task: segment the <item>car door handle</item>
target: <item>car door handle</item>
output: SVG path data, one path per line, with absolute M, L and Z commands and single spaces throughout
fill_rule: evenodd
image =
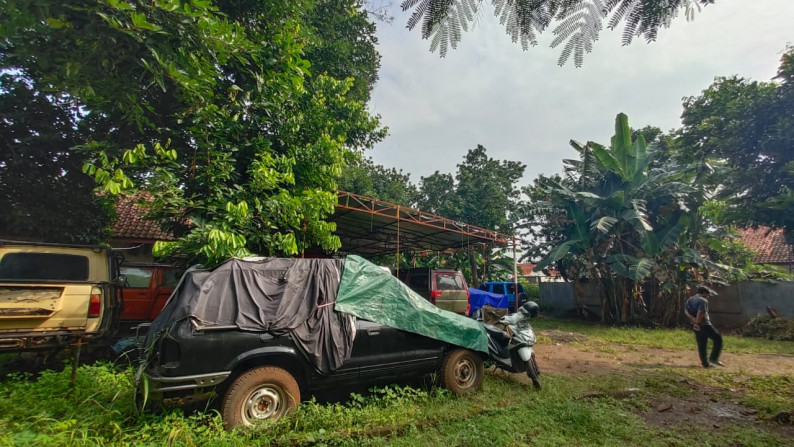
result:
M 367 329 L 368 336 L 369 335 L 379 335 L 380 333 L 380 329 L 374 328 L 369 328 L 371 329 Z

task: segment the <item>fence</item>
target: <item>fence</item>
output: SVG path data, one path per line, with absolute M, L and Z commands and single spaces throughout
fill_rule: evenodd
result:
M 715 289 L 719 295 L 709 298 L 709 313 L 712 320 L 718 327 L 729 328 L 737 328 L 742 326 L 755 316 L 767 312 L 767 307 L 772 307 L 788 317 L 794 317 L 794 282 L 762 282 L 744 281 Z M 583 283 L 540 283 L 541 310 L 544 314 L 552 316 L 569 316 L 575 314 L 578 307 L 583 306 L 593 313 L 600 315 L 600 300 L 593 284 Z

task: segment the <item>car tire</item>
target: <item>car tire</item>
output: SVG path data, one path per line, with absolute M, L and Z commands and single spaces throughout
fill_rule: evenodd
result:
M 527 373 L 532 382 L 535 389 L 540 390 L 542 386 L 540 379 L 540 374 L 539 369 L 537 365 L 534 352 L 526 363 Z
M 295 411 L 300 401 L 300 389 L 294 377 L 284 369 L 276 367 L 258 367 L 242 374 L 234 381 L 224 395 L 221 408 L 221 413 L 225 428 L 230 429 L 241 427 L 252 426 L 259 422 L 267 420 L 274 421 Z
M 457 349 L 452 351 L 445 357 L 440 376 L 442 385 L 456 395 L 462 395 L 479 390 L 481 387 L 484 375 L 484 365 L 482 360 L 478 355 L 471 351 L 463 349 Z

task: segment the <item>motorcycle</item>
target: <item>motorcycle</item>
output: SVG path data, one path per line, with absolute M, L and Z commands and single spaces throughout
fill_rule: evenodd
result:
M 485 306 L 476 310 L 473 317 L 485 327 L 488 338 L 488 344 L 490 363 L 506 371 L 517 373 L 526 372 L 536 389 L 541 389 L 540 373 L 533 350 L 537 338 L 527 319 L 538 316 L 539 307 L 535 302 L 529 301 L 520 307 L 517 312 L 507 315 L 503 315 L 506 310 Z

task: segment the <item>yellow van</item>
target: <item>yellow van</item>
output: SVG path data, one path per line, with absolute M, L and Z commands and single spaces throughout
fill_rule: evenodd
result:
M 109 247 L 50 244 L 7 241 L 0 241 L 0 352 L 22 351 L 60 347 L 73 342 L 78 338 L 87 339 L 103 335 L 112 327 L 122 308 L 118 285 L 118 265 Z

